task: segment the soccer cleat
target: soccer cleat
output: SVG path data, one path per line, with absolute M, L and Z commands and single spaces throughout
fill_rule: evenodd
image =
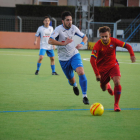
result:
M 79 91 L 78 87 L 73 87 L 73 90 L 76 96 L 77 95 L 78 96 L 79 95 Z
M 53 72 L 52 75 L 60 75 L 55 72 Z
M 108 93 L 112 96 L 114 95 L 114 91 L 110 88 L 111 89 L 107 89 Z
M 39 74 L 39 70 L 36 70 L 35 75 L 38 75 Z
M 88 103 L 89 105 L 89 101 L 87 97 L 84 97 L 83 99 L 83 103 L 87 105 Z
M 121 110 L 117 104 L 114 104 L 114 111 L 118 112 L 122 111 Z

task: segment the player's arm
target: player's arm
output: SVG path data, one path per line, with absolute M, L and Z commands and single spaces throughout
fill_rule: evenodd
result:
M 97 51 L 93 49 L 95 48 L 93 48 L 90 60 L 91 65 L 96 76 L 96 80 L 99 81 L 101 80 L 101 77 L 98 70 L 96 61 L 97 57 L 98 56 L 94 53 Z
M 34 45 L 38 45 L 37 44 L 38 37 L 36 35 L 35 38 Z
M 130 58 L 131 60 L 133 64 L 136 60 L 133 49 L 132 48 L 129 44 L 125 44 L 124 48 L 125 48 L 129 51 L 130 55 Z
M 61 42 L 54 39 L 57 38 L 59 35 L 60 30 L 59 27 L 56 27 L 56 28 L 51 35 L 49 39 L 48 43 L 52 45 L 65 46 L 73 41 L 72 39 L 68 38 L 64 41 Z
M 117 39 L 116 40 L 117 47 L 118 46 L 125 48 L 129 51 L 130 55 L 130 60 L 131 58 L 132 63 L 136 61 L 136 60 L 132 47 L 128 44 Z
M 65 46 L 73 41 L 72 39 L 68 38 L 64 41 L 66 42 L 60 42 L 52 38 L 49 38 L 49 39 L 48 43 L 52 45 Z
M 78 49 L 80 49 L 82 46 L 83 48 L 83 46 L 87 41 L 88 39 L 84 33 L 79 30 L 76 26 L 74 26 L 75 30 L 75 35 L 76 35 L 82 38 L 82 42 L 75 47 Z
M 79 48 L 83 47 L 83 45 L 87 42 L 88 38 L 87 39 L 86 34 L 83 38 L 81 43 L 76 46 L 77 49 L 81 49 Z
M 35 33 L 35 38 L 34 45 L 37 45 L 37 41 L 39 36 L 40 36 L 40 28 L 38 28 L 36 34 Z

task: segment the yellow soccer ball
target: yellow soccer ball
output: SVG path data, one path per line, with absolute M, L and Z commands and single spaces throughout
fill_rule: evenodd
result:
M 90 110 L 91 114 L 95 116 L 101 116 L 104 112 L 104 108 L 102 104 L 98 103 L 95 103 L 91 105 Z

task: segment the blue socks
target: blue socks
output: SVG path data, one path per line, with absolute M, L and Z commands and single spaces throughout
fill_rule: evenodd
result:
M 83 97 L 87 97 L 87 79 L 85 75 L 84 73 L 84 75 L 80 75 L 79 77 L 79 81 L 81 88 L 82 91 Z M 74 86 L 78 86 L 77 85 L 76 81 L 74 84 L 72 84 L 68 81 L 70 85 L 76 87 Z
M 82 91 L 83 97 L 87 97 L 87 93 L 86 95 L 87 89 L 87 79 L 85 75 L 84 73 L 84 75 L 80 75 L 79 77 L 79 81 Z
M 37 70 L 40 70 L 41 63 L 37 63 Z
M 72 86 L 76 87 L 77 85 L 76 81 L 74 84 L 72 84 L 70 83 L 68 79 L 68 83 Z
M 56 72 L 55 71 L 55 65 L 51 65 L 52 73 Z
M 55 65 L 51 65 L 52 73 L 55 72 Z M 41 63 L 37 63 L 37 70 L 40 70 Z

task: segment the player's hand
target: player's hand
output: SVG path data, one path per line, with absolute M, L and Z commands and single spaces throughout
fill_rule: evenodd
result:
M 37 41 L 36 42 L 35 40 L 34 45 L 37 45 Z
M 135 56 L 131 56 L 130 58 L 133 64 L 136 60 Z
M 64 45 L 66 45 L 72 42 L 73 40 L 69 38 L 68 37 L 64 43 Z
M 99 74 L 97 77 L 96 75 L 96 80 L 99 81 L 101 80 L 101 76 Z
M 81 44 L 79 44 L 75 47 L 78 49 L 79 49 L 84 46 Z

